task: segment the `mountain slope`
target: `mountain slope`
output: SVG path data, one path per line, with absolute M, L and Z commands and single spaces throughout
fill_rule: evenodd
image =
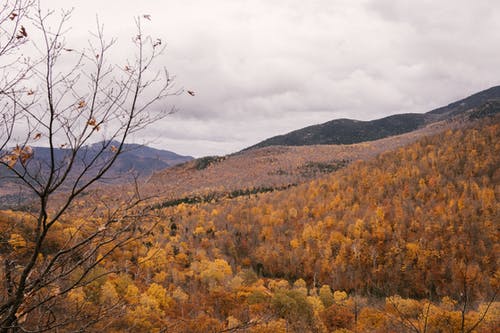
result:
M 267 139 L 246 149 L 258 148 L 275 145 L 295 146 L 323 144 L 350 144 L 375 140 L 412 131 L 437 121 L 448 120 L 455 116 L 461 115 L 472 109 L 477 108 L 491 100 L 500 99 L 500 85 L 480 92 L 446 106 L 421 114 L 411 113 L 394 115 L 371 121 L 361 121 L 349 119 L 337 119 L 321 124 L 311 126 Z
M 407 145 L 425 136 L 436 134 L 448 129 L 463 126 L 467 122 L 437 122 L 414 131 L 369 142 L 346 145 L 275 146 L 252 149 L 222 157 L 204 157 L 174 167 L 159 171 L 154 173 L 145 186 L 148 186 L 148 193 L 154 193 L 163 192 L 168 199 L 176 199 L 211 193 L 226 193 L 239 190 L 270 188 L 281 188 L 294 184 L 299 184 L 339 169 L 344 167 L 353 161 L 369 159 L 383 152 Z
M 425 115 L 419 114 L 401 114 L 371 121 L 362 121 L 347 119 L 339 119 L 331 121 L 318 125 L 311 126 L 291 132 L 287 134 L 270 138 L 250 148 L 254 148 L 275 145 L 295 146 L 321 144 L 352 144 L 367 141 L 371 141 L 416 130 L 424 125 L 426 119 Z
M 471 109 L 479 107 L 486 102 L 492 100 L 500 99 L 500 86 L 495 86 L 472 95 L 464 99 L 451 103 L 448 105 L 428 112 L 427 115 L 439 115 L 441 119 L 463 113 Z
M 391 116 L 369 122 L 342 119 L 296 131 L 287 136 L 288 144 L 276 145 L 282 137 L 273 138 L 268 141 L 272 146 L 256 147 L 223 157 L 215 156 L 200 158 L 181 165 L 154 173 L 147 183 L 148 193 L 156 193 L 165 200 L 177 200 L 184 199 L 188 201 L 192 198 L 217 196 L 235 192 L 252 192 L 270 189 L 281 189 L 291 185 L 299 184 L 344 167 L 353 161 L 370 159 L 378 154 L 407 145 L 423 137 L 466 126 L 481 118 L 499 113 L 500 109 L 500 102 L 492 97 L 500 94 L 500 87 L 474 95 L 469 98 L 425 114 L 406 114 Z M 465 110 L 463 104 L 476 105 L 485 99 L 489 100 L 473 109 Z M 314 144 L 314 142 L 342 142 L 344 144 Z M 336 128 L 334 136 L 327 136 L 332 128 Z M 310 132 L 304 143 L 304 135 L 310 128 Z M 359 142 L 349 144 L 345 142 Z
M 227 249 L 225 259 L 238 264 L 245 256 L 266 276 L 275 278 L 284 277 L 293 281 L 299 277 L 310 282 L 316 281 L 329 282 L 342 290 L 363 290 L 368 293 L 384 286 L 381 290 L 421 297 L 434 293 L 441 297 L 447 294 L 456 297 L 462 291 L 458 272 L 454 271 L 455 277 L 450 276 L 450 267 L 460 261 L 470 260 L 470 265 L 482 265 L 478 270 L 483 276 L 474 282 L 479 289 L 481 283 L 487 284 L 498 268 L 493 248 L 499 237 L 494 221 L 498 221 L 499 203 L 496 190 L 500 184 L 499 155 L 500 116 L 468 127 L 446 131 L 434 136 L 428 136 L 408 146 L 382 154 L 371 160 L 353 164 L 333 174 L 278 193 L 260 195 L 248 200 L 225 201 L 219 204 L 194 205 L 186 212 L 184 207 L 164 215 L 175 216 L 181 238 L 179 242 L 192 235 L 187 230 L 195 230 L 196 226 L 211 226 L 216 236 L 221 229 L 233 237 L 235 249 L 225 244 L 214 248 Z
M 162 284 L 166 290 L 185 290 L 190 297 L 177 298 L 176 310 L 187 306 L 195 313 L 220 313 L 211 326 L 213 331 L 231 330 L 228 320 L 246 320 L 250 308 L 256 318 L 279 318 L 286 321 L 281 330 L 269 328 L 266 322 L 256 324 L 255 331 L 278 332 L 316 332 L 322 321 L 334 328 L 324 331 L 335 332 L 340 326 L 346 332 L 418 332 L 413 327 L 427 327 L 427 332 L 459 332 L 463 330 L 489 333 L 498 331 L 498 278 L 499 210 L 498 189 L 500 185 L 500 120 L 498 116 L 454 130 L 447 130 L 435 136 L 428 136 L 409 146 L 385 153 L 370 161 L 355 163 L 336 173 L 287 190 L 244 198 L 228 199 L 192 205 L 181 205 L 161 209 L 158 213 L 162 218 L 155 231 L 140 248 L 128 253 L 143 253 L 143 261 L 152 260 L 149 253 L 161 253 L 161 260 L 138 266 L 134 282 L 145 290 L 156 281 L 149 276 L 160 276 L 158 272 L 167 272 Z M 204 317 L 188 317 L 179 309 L 176 316 L 197 325 Z M 186 326 L 178 332 L 193 332 Z M 314 318 L 315 309 L 323 314 Z M 126 267 L 134 272 L 131 264 Z M 414 326 L 403 326 L 409 322 Z

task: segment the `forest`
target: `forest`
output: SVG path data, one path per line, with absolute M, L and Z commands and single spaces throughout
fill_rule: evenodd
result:
M 71 270 L 59 266 L 60 278 L 41 284 L 18 312 L 18 323 L 34 330 L 44 321 L 58 320 L 61 331 L 85 330 L 99 332 L 381 332 L 497 332 L 500 325 L 500 304 L 497 300 L 500 280 L 498 216 L 500 188 L 500 118 L 496 116 L 428 137 L 365 161 L 356 161 L 343 168 L 303 184 L 273 192 L 244 191 L 237 196 L 220 198 L 216 201 L 152 205 L 146 201 L 132 205 L 120 219 L 138 215 L 141 222 L 130 226 L 137 236 L 126 238 L 117 245 L 101 235 L 102 241 L 91 255 L 98 260 L 87 267 L 85 263 Z M 89 197 L 76 202 L 76 206 L 56 222 L 38 260 L 48 263 L 70 244 L 77 244 L 97 230 L 118 226 L 105 223 L 124 199 L 105 205 Z M 3 211 L 0 215 L 2 276 L 21 274 L 23 265 L 29 258 L 34 223 L 31 212 Z M 81 258 L 66 257 L 66 265 L 78 263 Z M 8 294 L 9 284 L 2 283 L 1 298 Z M 74 282 L 85 268 L 89 270 L 83 281 Z M 42 272 L 34 271 L 32 279 Z
M 317 135 L 300 130 L 288 144 L 296 144 L 295 138 L 316 137 L 308 146 L 252 148 L 221 157 L 209 156 L 161 170 L 148 169 L 149 180 L 129 168 L 133 161 L 152 168 L 158 151 L 148 150 L 148 160 L 134 157 L 119 159 L 129 152 L 131 141 L 146 134 L 163 133 L 162 122 L 178 110 L 166 101 L 183 95 L 191 101 L 204 98 L 199 89 L 179 87 L 165 65 L 166 41 L 159 35 L 151 14 L 142 13 L 134 18 L 135 27 L 124 44 L 115 37 L 108 38 L 99 20 L 83 46 L 70 36 L 73 9 L 51 10 L 34 0 L 6 0 L 0 7 L 0 201 L 0 284 L 0 333 L 36 332 L 273 333 L 498 333 L 500 325 L 500 241 L 499 218 L 500 178 L 500 87 L 494 87 L 428 113 L 386 117 L 375 127 L 354 120 L 330 121 L 334 131 L 340 123 L 350 123 L 344 134 L 358 138 L 345 141 L 316 141 L 326 135 L 321 126 Z M 208 104 L 218 106 L 211 101 L 193 103 L 202 111 Z M 225 88 L 231 96 L 233 84 L 213 84 Z M 182 125 L 170 135 L 184 136 Z M 196 120 L 208 123 L 213 114 Z M 320 145 L 331 142 L 356 144 Z M 378 108 L 368 103 L 362 109 Z

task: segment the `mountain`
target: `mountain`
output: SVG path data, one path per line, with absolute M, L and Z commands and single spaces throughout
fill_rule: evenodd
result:
M 242 193 L 264 191 L 271 189 L 282 189 L 309 181 L 344 168 L 354 161 L 370 159 L 383 152 L 390 151 L 409 144 L 423 137 L 437 134 L 449 129 L 457 128 L 469 123 L 454 121 L 449 122 L 439 121 L 414 131 L 373 141 L 346 145 L 272 146 L 252 149 L 225 156 L 211 156 L 199 158 L 161 171 L 155 172 L 145 184 L 148 193 L 155 193 L 173 202 L 177 199 L 199 197 L 209 197 L 213 194 L 217 195 L 238 192 Z
M 425 114 L 407 114 L 395 115 L 369 122 L 343 119 L 293 132 L 287 137 L 289 144 L 275 145 L 260 147 L 258 146 L 225 156 L 207 156 L 163 170 L 155 171 L 144 186 L 146 192 L 155 194 L 169 204 L 181 202 L 196 202 L 226 195 L 233 196 L 237 194 L 253 193 L 286 188 L 309 181 L 347 166 L 353 161 L 370 159 L 380 153 L 393 150 L 411 143 L 423 137 L 466 126 L 472 123 L 475 119 L 494 114 L 500 110 L 500 101 L 493 98 L 500 95 L 500 89 L 491 89 L 461 101 Z M 338 128 L 334 136 L 328 137 L 328 127 L 331 123 Z M 303 144 L 303 132 L 311 128 L 308 144 Z M 465 104 L 469 106 L 480 105 L 466 113 Z M 342 144 L 325 144 L 329 140 Z M 349 136 L 352 141 L 346 141 Z
M 125 144 L 122 153 L 101 180 L 107 183 L 115 183 L 113 184 L 125 183 L 131 180 L 131 176 L 135 176 L 143 178 L 151 176 L 156 171 L 163 170 L 182 163 L 192 160 L 194 157 L 180 155 L 170 151 L 156 149 L 146 146 L 135 144 Z M 6 204 L 16 203 L 27 200 L 26 194 L 18 184 L 14 178 L 8 178 L 10 172 L 4 167 L 0 165 L 0 207 L 7 207 Z M 47 170 L 50 162 L 50 149 L 46 147 L 32 147 L 33 151 L 33 157 L 29 160 L 28 168 L 32 174 L 40 174 L 42 177 L 44 170 Z M 72 179 L 93 159 L 104 143 L 100 142 L 82 148 L 79 152 L 72 172 L 67 183 L 71 183 Z M 66 164 L 65 158 L 72 152 L 68 149 L 64 148 L 56 148 L 54 152 L 56 165 L 62 165 Z M 96 161 L 97 166 L 101 166 L 103 161 L 108 160 L 113 152 L 110 150 L 104 153 L 101 158 Z M 89 171 L 90 175 L 95 174 L 98 168 Z M 116 146 L 120 143 L 111 143 L 112 145 Z
M 464 127 L 448 129 L 453 122 L 444 122 L 441 133 L 426 136 L 417 142 L 379 155 L 375 158 L 350 164 L 343 169 L 302 184 L 267 193 L 238 192 L 224 197 L 191 197 L 184 200 L 167 200 L 150 205 L 154 199 L 145 201 L 135 209 L 109 215 L 110 207 L 129 206 L 119 197 L 131 189 L 104 185 L 75 200 L 75 206 L 47 234 L 34 278 L 56 259 L 54 279 L 35 296 L 50 297 L 67 286 L 69 277 L 58 278 L 68 268 L 96 267 L 81 286 L 65 295 L 50 310 L 54 319 L 73 310 L 85 320 L 99 317 L 105 304 L 120 304 L 115 313 L 88 330 L 120 332 L 130 326 L 137 332 L 160 331 L 166 327 L 173 333 L 236 332 L 242 328 L 248 332 L 422 332 L 418 328 L 427 327 L 426 332 L 497 332 L 500 325 L 498 294 L 498 226 L 500 207 L 497 191 L 500 186 L 499 154 L 500 120 L 499 116 L 470 122 L 456 121 Z M 37 231 L 31 212 L 0 211 L 0 254 L 13 262 L 12 271 L 19 275 L 35 245 L 32 240 Z M 237 158 L 254 155 L 235 168 L 259 174 L 253 161 L 260 157 L 265 165 L 273 164 L 279 151 L 295 156 L 301 150 L 324 150 L 318 153 L 326 158 L 337 158 L 338 154 L 325 151 L 333 146 L 314 146 L 261 148 L 228 157 L 198 159 L 170 169 L 182 169 L 189 165 L 211 182 L 216 168 Z M 84 237 L 91 237 L 91 246 L 81 245 Z M 38 324 L 30 313 L 26 320 Z M 183 179 L 173 176 L 172 181 L 183 183 Z M 233 181 L 235 177 L 226 173 L 226 179 Z M 348 150 L 350 144 L 336 147 Z
M 428 116 L 437 116 L 441 119 L 445 118 L 449 118 L 475 108 L 480 108 L 484 104 L 490 101 L 500 100 L 500 86 L 495 86 L 472 95 L 464 99 L 451 103 L 448 105 L 431 111 L 426 114 Z
M 137 144 L 125 144 L 122 153 L 117 159 L 107 175 L 112 177 L 121 174 L 134 171 L 138 176 L 149 176 L 155 171 L 165 169 L 172 166 L 192 160 L 192 156 L 183 156 L 170 151 L 155 149 L 150 147 Z M 77 163 L 76 168 L 86 165 L 93 159 L 104 143 L 100 142 L 81 148 L 76 159 Z M 50 149 L 46 147 L 32 147 L 34 153 L 32 165 L 48 165 L 50 160 Z M 71 149 L 61 148 L 55 148 L 55 157 L 56 163 L 60 163 L 71 153 Z M 102 160 L 109 159 L 113 153 L 110 149 L 109 152 L 105 152 Z M 120 144 L 111 142 L 111 145 L 117 146 Z
M 132 170 L 140 176 L 150 176 L 153 172 L 164 169 L 192 160 L 194 157 L 180 155 L 168 150 L 161 150 L 138 144 L 124 144 L 124 152 L 119 157 L 113 166 L 111 171 L 114 173 L 124 173 Z M 98 143 L 97 147 L 103 143 Z M 117 146 L 118 142 L 114 145 Z
M 500 99 L 500 86 L 495 86 L 443 107 L 422 114 L 414 113 L 398 114 L 371 121 L 363 121 L 348 119 L 337 119 L 321 124 L 307 127 L 282 135 L 272 137 L 246 149 L 250 149 L 276 145 L 293 146 L 327 144 L 350 144 L 375 140 L 391 136 L 410 132 L 423 127 L 428 124 L 444 120 L 448 120 L 454 117 L 466 114 L 469 110 L 479 109 L 487 103 Z

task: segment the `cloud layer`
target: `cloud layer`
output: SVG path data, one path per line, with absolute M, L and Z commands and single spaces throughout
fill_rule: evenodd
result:
M 497 71 L 500 66 L 499 48 L 500 40 L 500 2 L 485 0 L 444 0 L 440 1 L 384 0 L 323 0 L 301 1 L 230 0 L 140 1 L 52 0 L 51 7 L 75 7 L 71 34 L 76 42 L 82 40 L 92 27 L 92 19 L 98 14 L 108 34 L 119 37 L 117 46 L 120 52 L 125 52 L 127 39 L 134 34 L 133 15 L 151 14 L 152 22 L 144 22 L 145 30 L 169 42 L 164 64 L 177 76 L 177 85 L 196 91 L 196 97 L 184 95 L 170 99 L 181 110 L 153 128 L 136 136 L 137 141 L 152 142 L 154 146 L 196 156 L 231 153 L 269 137 L 303 127 L 341 117 L 360 119 L 373 119 L 400 112 L 423 112 L 500 83 Z

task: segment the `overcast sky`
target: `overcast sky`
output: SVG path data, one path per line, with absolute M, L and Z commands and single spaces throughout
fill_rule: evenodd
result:
M 43 6 L 55 8 L 74 8 L 68 40 L 81 41 L 93 27 L 96 14 L 104 25 L 106 35 L 118 37 L 117 49 L 125 53 L 130 46 L 129 39 L 135 34 L 134 15 L 151 14 L 151 21 L 144 22 L 146 31 L 169 43 L 163 62 L 176 77 L 177 86 L 196 91 L 195 98 L 186 94 L 169 99 L 180 110 L 138 136 L 134 140 L 150 142 L 152 146 L 188 155 L 199 156 L 231 153 L 275 135 L 341 117 L 366 120 L 404 112 L 425 112 L 500 83 L 500 1 L 496 0 L 272 0 L 126 0 L 42 0 Z

